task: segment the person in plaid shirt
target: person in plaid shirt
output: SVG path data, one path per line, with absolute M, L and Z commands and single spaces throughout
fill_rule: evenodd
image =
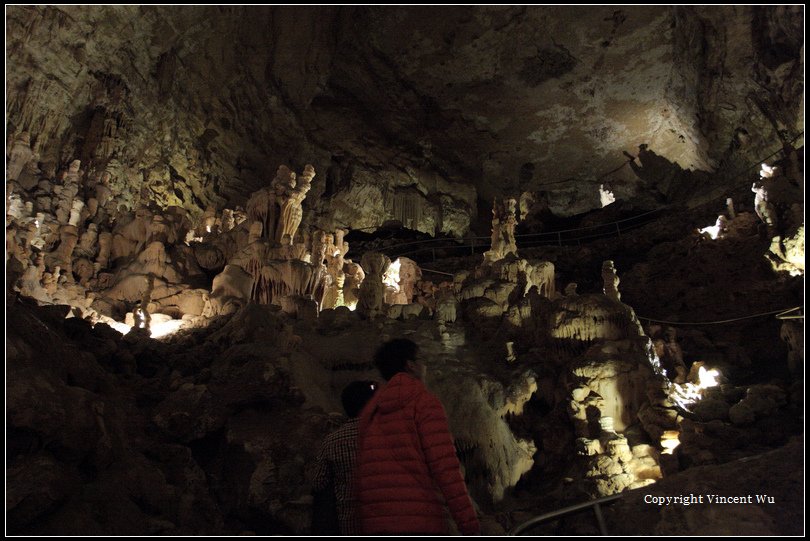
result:
M 370 381 L 356 381 L 349 384 L 341 394 L 342 403 L 349 420 L 326 437 L 322 443 L 315 462 L 315 475 L 313 483 L 313 493 L 315 497 L 313 508 L 313 534 L 359 535 L 359 523 L 356 514 L 356 503 L 352 489 L 356 456 L 360 412 L 373 395 L 377 387 L 377 383 Z M 337 512 L 337 520 L 330 519 L 330 512 Z M 334 500 L 334 504 L 320 502 Z M 334 511 L 327 509 L 334 505 Z

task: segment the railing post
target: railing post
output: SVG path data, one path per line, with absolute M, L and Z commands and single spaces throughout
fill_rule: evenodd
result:
M 559 246 L 562 246 L 561 238 L 561 234 L 562 233 L 558 232 L 557 233 L 558 242 Z
M 434 263 L 436 261 L 435 248 L 431 248 L 432 255 L 432 259 Z
M 475 237 L 472 237 L 470 246 L 471 250 L 471 255 L 474 255 L 475 253 Z
M 617 231 L 619 237 L 621 237 L 621 234 L 620 227 L 618 222 L 615 222 L 616 227 Z
M 608 536 L 606 525 L 601 510 L 600 505 L 601 504 L 597 503 L 593 506 L 600 532 L 602 536 Z

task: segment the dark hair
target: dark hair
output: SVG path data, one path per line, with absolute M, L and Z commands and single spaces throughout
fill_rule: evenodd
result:
M 415 360 L 418 353 L 418 345 L 411 340 L 407 339 L 395 339 L 387 342 L 380 346 L 374 356 L 374 363 L 385 380 L 389 380 L 398 373 L 406 371 L 407 362 Z
M 346 386 L 341 394 L 341 399 L 343 407 L 347 415 L 351 418 L 357 417 L 360 413 L 365 405 L 371 398 L 375 392 L 377 387 L 376 382 L 370 381 L 354 381 Z

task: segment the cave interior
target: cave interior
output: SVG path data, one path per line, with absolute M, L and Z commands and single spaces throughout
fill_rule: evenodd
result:
M 622 495 L 602 510 L 607 530 L 616 535 L 801 535 L 804 531 L 804 6 L 14 6 L 6 6 L 6 530 L 12 535 L 309 535 L 313 461 L 323 437 L 344 422 L 339 393 L 352 380 L 380 380 L 371 358 L 383 341 L 405 337 L 417 342 L 428 371 L 424 383 L 444 404 L 465 478 L 485 535 L 502 535 L 538 515 L 597 498 Z M 600 533 L 588 510 L 536 526 L 533 534 L 590 535 Z

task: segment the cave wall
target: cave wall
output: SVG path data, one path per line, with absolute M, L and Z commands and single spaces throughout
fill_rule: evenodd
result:
M 706 139 L 706 157 L 712 167 L 734 167 L 735 154 L 741 154 L 750 161 L 773 152 L 781 141 L 792 140 L 804 130 L 801 110 L 804 89 L 803 78 L 803 10 L 797 6 L 756 7 L 752 6 L 730 6 L 725 9 L 692 6 L 676 8 L 673 20 L 674 32 L 675 66 L 684 84 L 670 90 L 673 101 L 692 104 L 694 126 Z
M 244 196 L 260 185 L 276 165 L 265 165 L 272 153 L 285 154 L 287 149 L 268 144 L 284 137 L 285 122 L 266 113 L 278 97 L 268 90 L 274 87 L 272 70 L 265 63 L 271 45 L 265 37 L 265 28 L 272 27 L 271 12 L 259 9 L 247 14 L 237 9 L 212 7 L 179 9 L 128 6 L 78 7 L 20 7 L 9 10 L 7 25 L 8 57 L 11 64 L 7 77 L 9 96 L 8 130 L 29 130 L 39 144 L 42 161 L 61 165 L 71 158 L 83 159 L 85 168 L 107 169 L 111 158 L 118 162 L 123 183 L 139 199 L 142 186 L 160 203 L 199 208 L 213 203 L 222 206 L 228 198 Z M 118 124 L 111 152 L 98 152 L 98 116 L 115 118 Z
M 58 170 L 77 158 L 89 172 L 109 170 L 133 204 L 147 198 L 162 206 L 179 205 L 198 212 L 206 207 L 242 204 L 248 194 L 270 181 L 276 163 L 316 165 L 312 202 L 320 227 L 373 228 L 393 218 L 427 233 L 464 234 L 480 200 L 530 190 L 549 189 L 552 211 L 568 215 L 599 206 L 598 183 L 610 179 L 621 198 L 649 189 L 626 167 L 600 179 L 625 161 L 621 151 L 634 153 L 640 143 L 685 169 L 732 169 L 802 132 L 803 10 L 800 6 L 618 7 L 297 7 L 13 6 L 7 10 L 7 134 L 30 131 L 44 165 Z M 399 211 L 403 191 L 414 193 L 424 210 L 417 219 Z M 324 198 L 328 183 L 338 180 L 343 189 Z

